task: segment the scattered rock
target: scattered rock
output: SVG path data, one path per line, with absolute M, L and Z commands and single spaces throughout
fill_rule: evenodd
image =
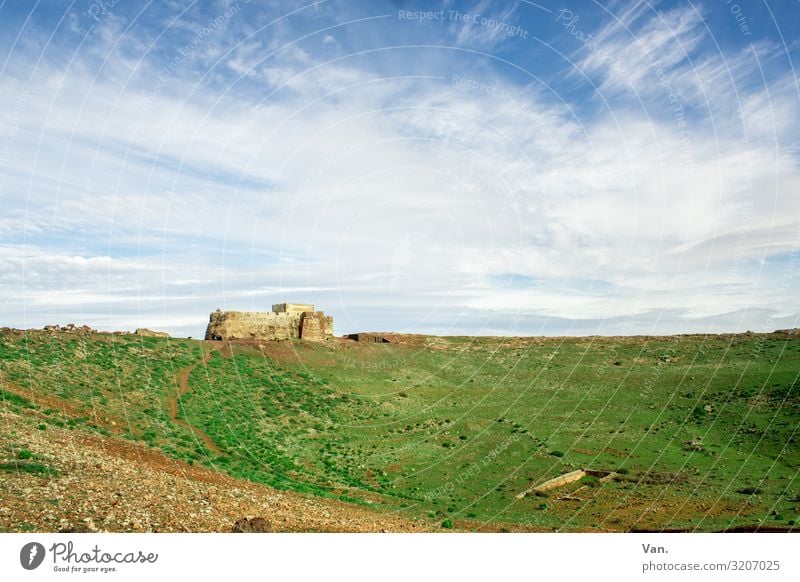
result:
M 43 431 L 36 429 L 41 420 L 31 411 L 31 417 L 0 411 L 0 422 L 33 452 L 48 460 L 56 471 L 47 476 L 21 472 L 3 472 L 0 490 L 0 532 L 28 531 L 72 533 L 152 531 L 171 532 L 229 532 L 233 531 L 250 532 L 293 531 L 337 532 L 426 531 L 433 527 L 404 516 L 354 505 L 336 500 L 311 498 L 290 492 L 280 492 L 264 485 L 236 479 L 211 469 L 169 458 L 160 451 L 125 439 L 56 427 Z M 247 516 L 232 525 L 232 516 Z
M 97 331 L 89 326 L 85 325 L 79 326 L 73 323 L 71 323 L 64 326 L 60 326 L 56 324 L 46 325 L 43 327 L 43 331 L 48 333 L 63 332 L 67 333 L 90 334 L 97 333 Z
M 684 442 L 683 445 L 684 450 L 689 451 L 696 452 L 700 452 L 705 450 L 705 448 L 702 444 L 698 438 L 693 440 Z

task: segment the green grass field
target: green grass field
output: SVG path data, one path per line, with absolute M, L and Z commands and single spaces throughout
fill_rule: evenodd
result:
M 18 411 L 38 410 L 49 423 L 142 440 L 172 456 L 270 485 L 424 516 L 461 527 L 478 528 L 485 522 L 539 530 L 582 531 L 674 529 L 713 531 L 739 526 L 794 527 L 800 504 L 800 434 L 800 339 L 773 334 L 757 335 L 606 338 L 465 338 L 407 337 L 407 343 L 380 344 L 283 342 L 234 344 L 102 334 L 83 336 L 8 331 L 0 336 L 0 402 Z M 558 489 L 517 499 L 517 495 L 545 480 L 576 469 L 616 472 L 606 481 L 593 475 Z M 210 451 L 196 432 L 171 419 L 169 405 L 178 395 L 176 376 L 211 352 L 210 360 L 190 371 L 189 391 L 178 400 L 178 417 L 209 437 L 221 452 Z M 52 401 L 71 403 L 74 409 L 56 408 Z

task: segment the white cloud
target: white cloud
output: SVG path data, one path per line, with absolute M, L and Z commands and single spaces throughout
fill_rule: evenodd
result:
M 798 105 L 786 78 L 730 94 L 708 89 L 716 109 L 742 115 L 704 116 L 695 109 L 705 89 L 691 79 L 723 74 L 725 67 L 713 58 L 694 59 L 703 32 L 691 10 L 678 9 L 655 16 L 641 8 L 622 19 L 632 32 L 613 22 L 595 35 L 599 46 L 629 67 L 624 79 L 590 53 L 580 64 L 609 96 L 632 90 L 642 103 L 620 98 L 607 115 L 598 116 L 493 75 L 482 77 L 490 89 L 452 81 L 452 68 L 428 78 L 389 77 L 356 62 L 326 62 L 302 48 L 283 51 L 276 61 L 261 58 L 266 45 L 252 39 L 222 61 L 237 77 L 265 83 L 265 94 L 218 90 L 177 75 L 155 95 L 152 83 L 118 84 L 115 80 L 42 68 L 34 92 L 21 74 L 3 79 L 8 91 L 0 95 L 0 130 L 18 125 L 4 172 L 6 193 L 0 225 L 0 270 L 8 317 L 24 312 L 44 320 L 71 306 L 106 322 L 108 311 L 132 322 L 151 317 L 187 329 L 192 318 L 216 307 L 263 308 L 277 299 L 315 300 L 358 326 L 375 328 L 363 309 L 409 312 L 408 327 L 455 323 L 461 310 L 515 312 L 577 320 L 669 314 L 669 322 L 774 309 L 789 317 L 800 309 L 789 290 L 776 308 L 774 288 L 797 289 L 797 273 L 780 268 L 798 248 L 800 172 L 788 127 L 795 127 Z M 686 106 L 685 126 L 663 111 L 664 87 L 652 81 L 655 55 Z M 747 76 L 744 57 L 736 57 L 738 80 Z M 510 284 L 515 277 L 531 281 L 524 290 Z M 28 89 L 21 115 L 15 97 Z

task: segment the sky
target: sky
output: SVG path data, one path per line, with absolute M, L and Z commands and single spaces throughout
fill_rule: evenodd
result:
M 763 331 L 800 326 L 800 63 L 800 3 L 796 1 L 571 1 L 245 1 L 32 1 L 0 4 L 0 325 L 21 328 L 74 323 L 111 331 L 146 327 L 200 338 L 213 309 L 263 311 L 282 301 L 312 303 L 335 318 L 336 334 L 360 331 L 490 335 L 616 335 Z

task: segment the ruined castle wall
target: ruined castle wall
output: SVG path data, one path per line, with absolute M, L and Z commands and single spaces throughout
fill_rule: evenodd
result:
M 390 341 L 381 334 L 371 333 L 366 333 L 362 332 L 360 333 L 348 334 L 344 337 L 362 343 L 390 343 Z
M 323 341 L 328 337 L 333 336 L 333 318 L 329 316 L 325 316 L 324 312 L 307 312 L 303 314 L 301 322 L 301 338 L 310 341 Z
M 268 340 L 300 338 L 311 341 L 322 341 L 333 335 L 333 318 L 321 312 L 310 311 L 298 313 L 293 311 L 269 312 L 241 312 L 231 311 L 223 312 L 219 310 L 211 314 L 206 332 L 205 339 L 212 340 L 251 339 Z
M 314 312 L 314 304 L 302 304 L 284 303 L 279 304 L 272 304 L 272 311 L 278 313 L 291 313 L 300 314 L 306 312 Z
M 301 338 L 305 340 L 314 341 L 322 341 L 324 338 L 321 322 L 319 317 L 312 313 L 307 313 L 303 315 L 301 326 Z
M 300 324 L 301 314 L 289 313 L 261 312 L 218 312 L 211 313 L 209 324 L 206 333 L 206 339 L 287 339 L 300 337 Z

